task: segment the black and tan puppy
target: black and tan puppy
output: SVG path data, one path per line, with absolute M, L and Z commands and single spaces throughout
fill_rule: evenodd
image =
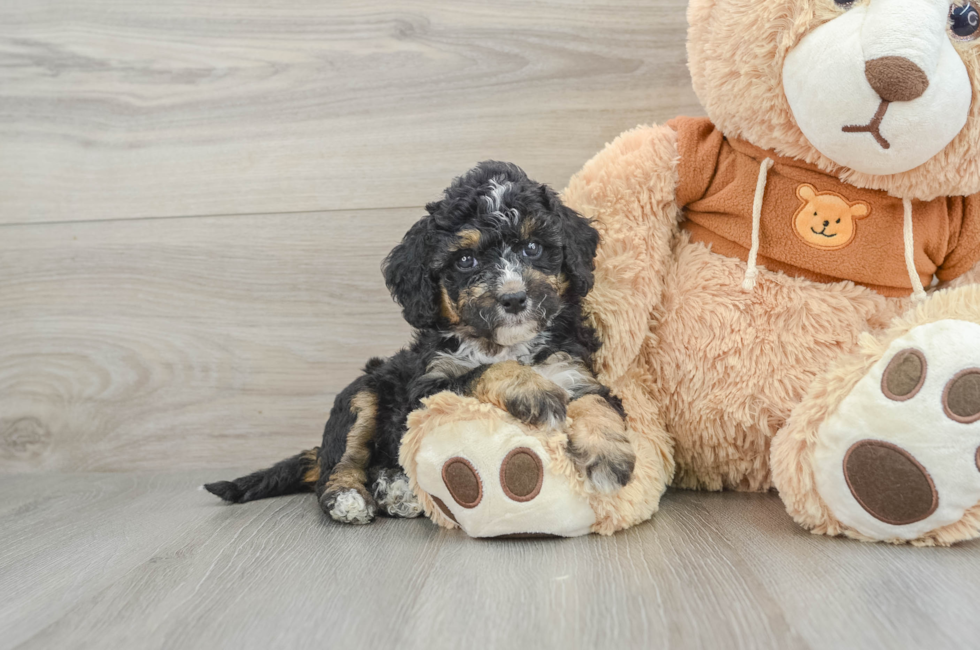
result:
M 458 179 L 445 192 L 444 198 L 427 206 L 428 215 L 416 223 L 383 264 L 386 283 L 416 333 L 412 345 L 390 358 L 369 360 L 363 374 L 337 396 L 325 428 L 321 446 L 234 481 L 208 484 L 205 489 L 226 500 L 238 503 L 313 489 L 323 510 L 337 522 L 370 523 L 379 507 L 388 516 L 418 516 L 420 508 L 397 461 L 408 414 L 421 406 L 420 399 L 447 390 L 495 404 L 546 435 L 563 423 L 569 402 L 579 400 L 575 425 L 569 432 L 569 454 L 598 491 L 612 492 L 629 482 L 636 457 L 625 433 L 625 417 L 621 401 L 595 379 L 592 358 L 600 343 L 585 322 L 580 302 L 593 285 L 593 261 L 599 237 L 588 221 L 563 205 L 554 191 L 530 180 L 517 166 L 487 161 Z

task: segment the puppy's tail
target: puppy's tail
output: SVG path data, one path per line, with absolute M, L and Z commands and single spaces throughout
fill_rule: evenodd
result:
M 229 502 L 240 503 L 312 490 L 319 478 L 318 447 L 279 462 L 269 468 L 233 480 L 210 483 L 202 486 L 209 492 Z

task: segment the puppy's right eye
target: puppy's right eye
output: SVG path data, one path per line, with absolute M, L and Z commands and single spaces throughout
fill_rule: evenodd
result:
M 463 254 L 456 260 L 456 267 L 461 270 L 472 270 L 477 267 L 478 263 L 475 257 L 470 254 Z

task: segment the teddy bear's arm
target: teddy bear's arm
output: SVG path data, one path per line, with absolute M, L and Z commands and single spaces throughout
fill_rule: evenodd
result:
M 676 132 L 667 125 L 639 127 L 624 133 L 588 162 L 571 180 L 563 195 L 565 203 L 582 214 L 592 218 L 602 238 L 597 254 L 595 288 L 586 299 L 586 309 L 604 346 L 595 357 L 601 379 L 621 376 L 638 353 L 663 290 L 663 281 L 672 243 L 681 214 L 676 202 L 678 150 Z

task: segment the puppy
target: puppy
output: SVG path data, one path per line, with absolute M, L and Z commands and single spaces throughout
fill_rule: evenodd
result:
M 336 521 L 361 524 L 371 522 L 378 510 L 387 516 L 414 517 L 422 512 L 397 461 L 408 413 L 421 407 L 421 399 L 442 391 L 450 391 L 496 405 L 545 436 L 562 425 L 569 409 L 575 414 L 568 432 L 570 456 L 597 492 L 613 492 L 629 482 L 636 458 L 627 436 L 622 402 L 596 379 L 592 359 L 600 344 L 583 315 L 581 301 L 593 285 L 593 260 L 600 237 L 587 220 L 562 204 L 554 191 L 531 180 L 513 164 L 485 162 L 453 182 L 441 200 L 427 205 L 428 215 L 415 224 L 382 264 L 386 284 L 416 332 L 412 344 L 390 358 L 369 360 L 362 375 L 337 396 L 324 430 L 322 445 L 248 476 L 204 486 L 208 491 L 230 502 L 240 503 L 307 490 L 315 490 L 322 510 Z

